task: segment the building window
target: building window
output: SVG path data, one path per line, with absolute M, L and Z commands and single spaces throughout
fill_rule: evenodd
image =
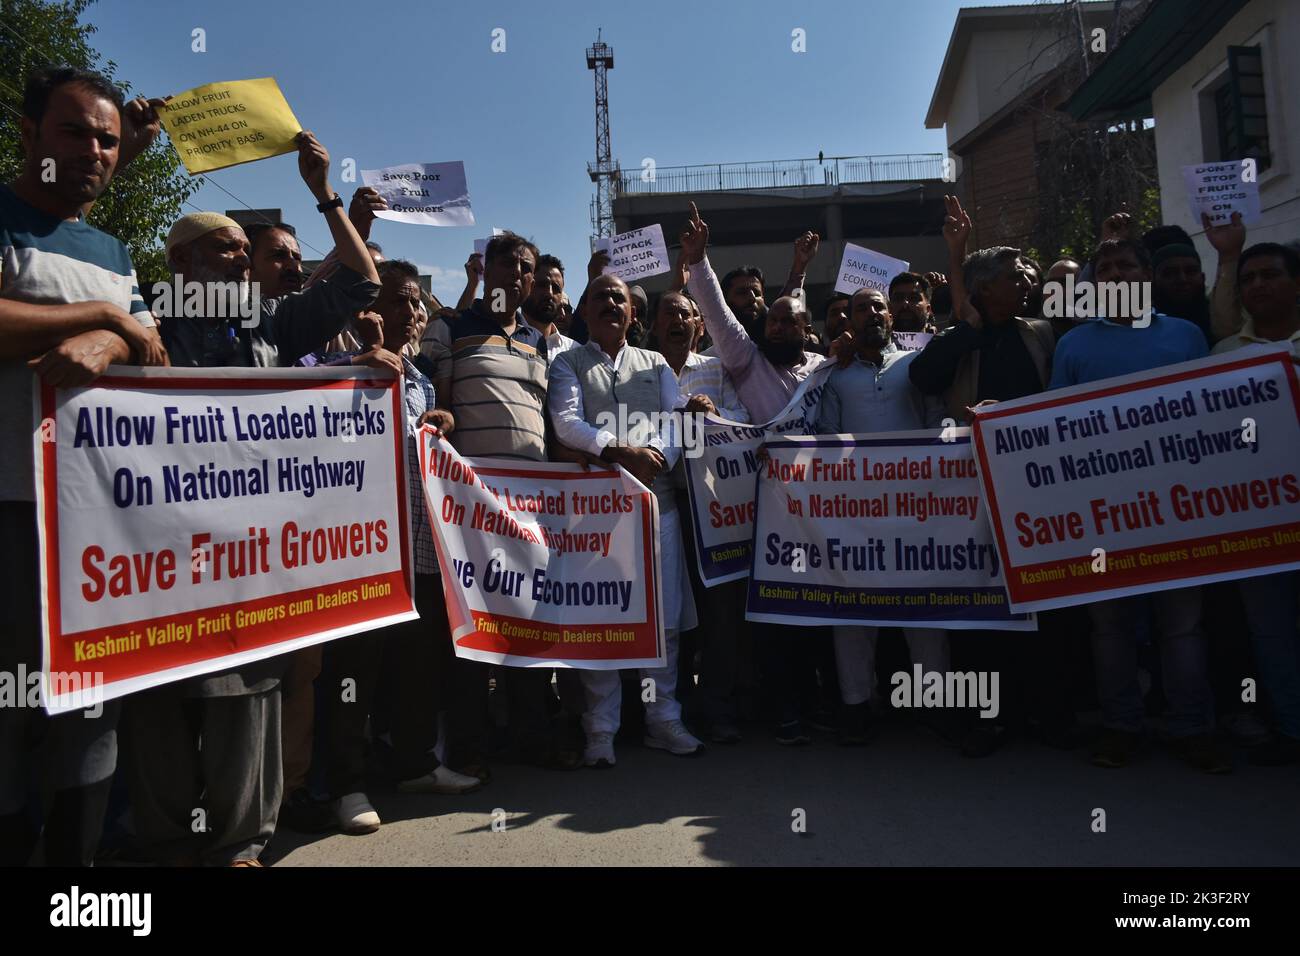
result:
M 1271 159 L 1265 97 L 1262 51 L 1259 46 L 1228 47 L 1228 69 L 1224 82 L 1212 92 L 1217 131 L 1219 159 L 1223 161 L 1254 158 L 1260 171 L 1270 168 Z

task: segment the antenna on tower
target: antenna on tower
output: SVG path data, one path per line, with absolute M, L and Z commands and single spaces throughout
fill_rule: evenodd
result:
M 612 161 L 608 107 L 607 70 L 614 68 L 613 49 L 602 41 L 599 27 L 597 42 L 586 50 L 586 67 L 594 72 L 596 117 L 596 161 L 588 164 L 588 174 L 596 186 L 597 194 L 591 208 L 591 218 L 595 237 L 613 235 L 613 203 L 616 181 L 621 170 Z

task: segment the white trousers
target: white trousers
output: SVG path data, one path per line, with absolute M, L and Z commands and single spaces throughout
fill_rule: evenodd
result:
M 602 732 L 616 733 L 620 726 L 621 706 L 621 683 L 619 670 L 584 670 L 580 672 L 586 700 L 586 707 L 582 721 L 584 733 Z M 666 664 L 663 668 L 643 669 L 639 672 L 641 679 L 649 678 L 654 681 L 654 700 L 645 704 L 646 723 L 681 719 L 681 707 L 675 696 L 678 660 L 678 630 L 669 628 L 665 632 Z
M 833 626 L 835 656 L 842 699 L 846 705 L 857 705 L 872 699 L 876 684 L 875 665 L 878 631 L 877 626 Z M 912 661 L 921 664 L 924 671 L 946 672 L 949 667 L 949 645 L 947 632 L 941 629 L 929 628 L 902 628 Z

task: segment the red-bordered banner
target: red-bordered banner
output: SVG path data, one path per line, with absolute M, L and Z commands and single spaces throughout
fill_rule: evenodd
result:
M 80 693 L 46 693 L 45 706 L 52 714 L 86 705 L 88 687 L 102 700 L 187 677 L 206 674 L 413 617 L 406 467 L 406 421 L 399 382 L 368 369 L 113 369 L 87 388 L 53 389 L 39 382 L 34 425 L 43 636 L 43 668 L 46 675 L 80 675 Z
M 1300 393 L 1295 364 L 1288 349 L 1260 345 L 1228 354 L 984 407 L 977 412 L 974 431 L 981 483 L 1003 565 L 1011 607 L 1016 611 L 1041 610 L 1300 567 Z
M 665 654 L 662 612 L 659 518 L 655 496 L 624 471 L 585 470 L 575 465 L 462 458 L 442 435 L 426 425 L 420 437 L 420 467 L 440 565 L 453 640 L 457 656 L 511 666 L 569 667 L 594 670 L 664 666 Z

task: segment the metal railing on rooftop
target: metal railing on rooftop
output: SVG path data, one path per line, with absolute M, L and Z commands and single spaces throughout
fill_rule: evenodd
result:
M 943 178 L 944 156 L 939 153 L 815 158 L 760 162 L 662 167 L 621 171 L 616 179 L 617 195 L 704 192 L 711 191 L 833 185 L 848 183 L 881 183 Z

